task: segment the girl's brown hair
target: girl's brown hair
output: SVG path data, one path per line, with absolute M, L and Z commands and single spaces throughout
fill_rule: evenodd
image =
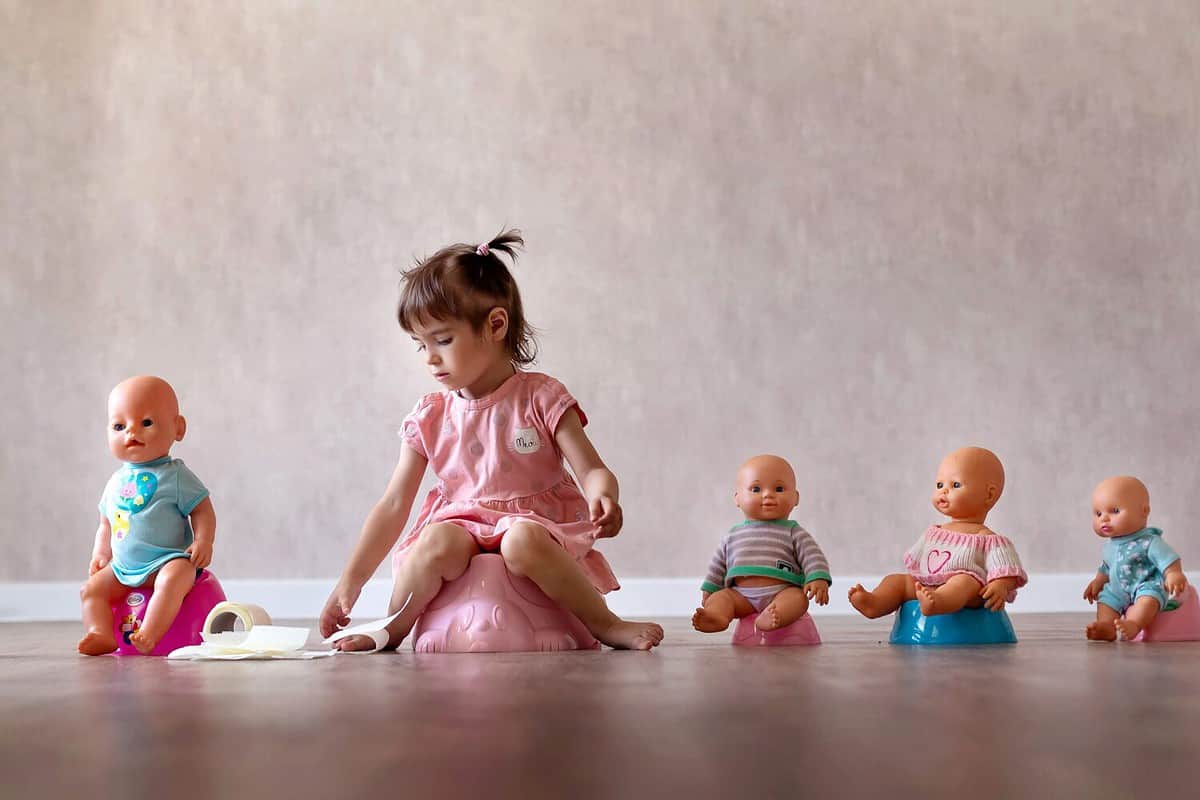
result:
M 465 320 L 477 331 L 481 331 L 492 308 L 501 307 L 507 312 L 509 323 L 505 344 L 513 364 L 525 366 L 534 362 L 537 352 L 534 330 L 526 320 L 518 288 L 507 266 L 498 253 L 506 253 L 515 264 L 517 250 L 524 246 L 520 230 L 512 229 L 503 232 L 487 243 L 478 245 L 454 244 L 443 248 L 430 257 L 419 261 L 413 268 L 402 273 L 402 286 L 397 315 L 400 326 L 411 335 L 416 324 L 432 320 Z

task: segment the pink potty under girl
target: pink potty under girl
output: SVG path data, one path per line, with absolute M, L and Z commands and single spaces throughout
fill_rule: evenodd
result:
M 200 570 L 192 588 L 183 600 L 179 611 L 171 626 L 150 655 L 163 657 L 179 647 L 202 644 L 201 630 L 209 612 L 226 597 L 216 577 L 206 570 Z M 142 655 L 131 642 L 129 637 L 140 628 L 150 599 L 153 595 L 153 589 L 133 588 L 113 606 L 114 630 L 118 645 L 116 655 Z
M 529 579 L 509 574 L 501 555 L 483 552 L 472 559 L 465 573 L 454 581 L 446 583 L 415 624 L 412 637 L 414 652 L 497 652 L 599 649 L 600 645 L 576 617 L 552 601 Z
M 1155 642 L 1188 641 L 1200 641 L 1200 600 L 1194 587 L 1190 583 L 1178 598 L 1179 606 L 1171 611 L 1161 611 L 1149 625 L 1135 637 L 1132 641 Z
M 733 634 L 732 644 L 736 646 L 764 646 L 769 647 L 807 645 L 814 645 L 822 643 L 811 615 L 806 613 L 790 625 L 771 631 L 761 631 L 754 627 L 754 621 L 759 617 L 757 613 L 739 619 Z

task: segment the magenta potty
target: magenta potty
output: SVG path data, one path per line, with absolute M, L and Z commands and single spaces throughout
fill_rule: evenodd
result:
M 212 608 L 226 599 L 220 583 L 212 573 L 206 570 L 200 570 L 193 587 L 185 597 L 173 623 L 157 646 L 149 655 L 164 656 L 181 647 L 202 644 L 201 632 L 204 622 Z M 132 588 L 120 601 L 113 605 L 114 631 L 118 646 L 116 655 L 141 655 L 129 638 L 140 628 L 154 589 Z
M 736 646 L 759 647 L 769 647 L 814 645 L 822 643 L 811 615 L 806 613 L 790 625 L 771 631 L 760 631 L 753 625 L 759 614 L 753 614 L 739 619 L 735 627 L 731 644 Z

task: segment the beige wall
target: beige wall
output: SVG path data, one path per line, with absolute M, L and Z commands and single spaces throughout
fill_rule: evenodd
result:
M 397 423 L 430 383 L 392 316 L 399 268 L 445 242 L 483 238 L 510 223 L 526 230 L 530 251 L 516 269 L 532 320 L 544 330 L 542 367 L 571 386 L 592 418 L 591 436 L 622 482 L 627 530 L 604 548 L 621 576 L 700 576 L 718 536 L 735 520 L 730 481 L 741 458 L 766 449 L 790 457 L 802 480 L 801 520 L 826 548 L 836 574 L 888 571 L 934 513 L 926 502 L 937 461 L 946 449 L 971 442 L 993 447 L 1008 465 L 1009 489 L 993 517 L 1035 571 L 1089 571 L 1099 556 L 1086 505 L 1094 481 L 1128 471 L 1150 483 L 1156 523 L 1193 566 L 1200 555 L 1195 523 L 1200 415 L 1200 6 L 1194 2 L 646 2 L 90 4 L 0 0 L 0 398 L 8 414 L 0 467 L 0 581 L 79 578 L 86 567 L 101 486 L 116 465 L 104 446 L 104 399 L 112 383 L 134 372 L 162 373 L 177 385 L 192 431 L 177 451 L 211 486 L 219 520 L 216 570 L 228 577 L 334 577 L 398 455 Z

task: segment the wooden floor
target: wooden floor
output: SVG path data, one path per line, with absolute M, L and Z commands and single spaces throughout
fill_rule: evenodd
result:
M 343 656 L 312 662 L 168 662 L 161 659 L 76 656 L 76 625 L 0 625 L 0 773 L 5 797 L 464 797 L 879 797 L 1068 797 L 1182 800 L 1200 793 L 1200 643 L 1103 645 L 1083 641 L 1084 615 L 1013 615 L 1020 645 L 976 648 L 904 648 L 885 644 L 888 622 L 829 616 L 818 621 L 825 645 L 806 648 L 749 650 L 728 646 L 728 636 L 695 634 L 685 620 L 666 620 L 667 642 L 655 653 L 623 653 Z

